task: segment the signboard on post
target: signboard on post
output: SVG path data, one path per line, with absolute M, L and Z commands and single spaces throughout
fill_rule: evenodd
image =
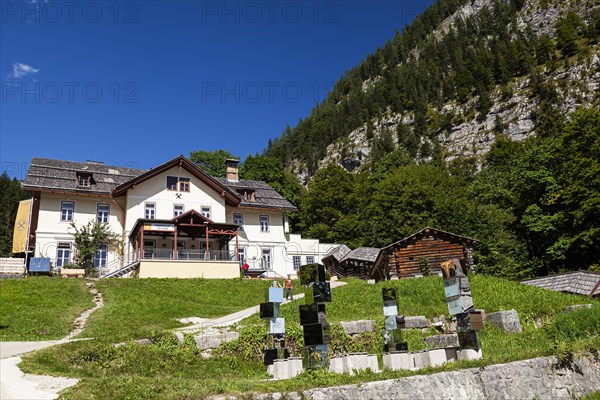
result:
M 174 224 L 164 223 L 145 223 L 144 226 L 144 230 L 147 231 L 151 231 L 170 232 L 174 232 L 175 229 Z

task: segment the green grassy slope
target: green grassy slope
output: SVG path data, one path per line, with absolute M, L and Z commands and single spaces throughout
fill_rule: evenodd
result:
M 82 335 L 107 340 L 123 340 L 134 338 L 148 337 L 153 332 L 183 326 L 176 319 L 191 317 L 213 318 L 227 315 L 258 304 L 264 301 L 266 289 L 270 282 L 253 280 L 158 279 L 107 279 L 97 281 L 96 287 L 104 295 L 105 307 L 92 314 Z
M 363 372 L 353 376 L 332 374 L 322 371 L 305 373 L 291 380 L 269 381 L 265 369 L 258 360 L 262 347 L 266 342 L 263 322 L 254 317 L 245 321 L 241 340 L 232 343 L 224 353 L 217 352 L 212 359 L 203 359 L 189 337 L 183 345 L 167 335 L 160 335 L 154 344 L 146 346 L 131 344 L 115 349 L 111 342 L 85 341 L 43 350 L 25 358 L 22 364 L 24 371 L 82 378 L 82 382 L 64 392 L 63 399 L 93 398 L 98 399 L 167 399 L 200 398 L 221 393 L 239 394 L 253 392 L 295 391 L 309 388 L 371 381 L 439 371 L 486 365 L 554 354 L 567 359 L 572 352 L 600 349 L 600 302 L 583 297 L 547 291 L 496 278 L 475 276 L 471 279 L 475 305 L 488 311 L 514 308 L 520 313 L 524 331 L 520 334 L 508 334 L 488 324 L 480 334 L 484 358 L 478 361 L 453 363 L 442 367 L 417 371 L 384 371 L 380 373 Z M 370 318 L 382 322 L 381 287 L 392 285 L 398 287 L 400 296 L 399 309 L 407 315 L 424 315 L 431 317 L 447 313 L 441 277 L 422 278 L 369 285 L 360 280 L 349 280 L 348 285 L 333 290 L 333 302 L 327 307 L 328 319 L 336 325 L 337 321 Z M 257 303 L 263 301 L 264 292 L 256 282 L 206 282 L 204 287 L 200 282 L 186 281 L 179 284 L 157 280 L 121 282 L 106 282 L 103 289 L 107 294 L 120 297 L 134 292 L 137 285 L 146 286 L 141 295 L 154 300 L 168 293 L 180 300 L 173 301 L 186 316 L 193 315 L 182 304 L 196 311 L 200 288 L 224 285 L 228 290 L 242 286 L 239 297 L 250 301 L 254 295 Z M 156 326 L 171 324 L 172 306 L 152 310 L 137 304 L 138 321 L 157 320 Z M 287 322 L 289 338 L 298 334 L 298 301 L 282 307 Z M 407 336 L 411 350 L 424 347 L 422 336 L 432 334 L 411 329 Z M 118 330 L 124 322 L 124 315 L 118 318 L 106 316 L 103 330 Z M 351 344 L 336 327 L 331 348 L 339 348 Z M 593 303 L 595 307 L 568 313 L 563 312 L 565 306 L 579 303 Z M 254 358 L 241 357 L 248 348 L 258 349 Z M 376 351 L 381 351 L 381 339 L 375 334 Z M 128 329 L 130 333 L 142 332 Z M 184 297 L 191 303 L 183 302 Z
M 74 319 L 85 310 L 94 306 L 90 295 L 85 286 L 85 282 L 81 279 L 66 279 L 42 277 L 32 277 L 21 280 L 0 280 L 0 341 L 25 341 L 58 339 L 68 334 L 72 329 Z

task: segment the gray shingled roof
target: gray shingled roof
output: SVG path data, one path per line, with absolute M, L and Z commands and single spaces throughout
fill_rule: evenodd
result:
M 600 279 L 600 273 L 597 273 L 585 271 L 580 271 L 558 275 L 550 276 L 524 281 L 521 283 L 550 290 L 574 293 L 584 295 L 589 295 L 595 287 L 594 296 L 600 294 L 600 287 L 596 287 Z
M 250 180 L 244 180 L 242 179 L 237 182 L 231 182 L 224 178 L 214 178 L 220 183 L 236 194 L 241 200 L 240 206 L 247 207 L 273 208 L 294 211 L 298 209 L 266 183 L 262 181 Z M 252 202 L 245 199 L 237 190 L 245 190 L 253 190 L 255 194 L 255 201 Z
M 74 192 L 104 194 L 110 194 L 115 187 L 146 171 L 127 167 L 110 166 L 95 162 L 79 162 L 58 160 L 43 158 L 33 158 L 25 179 L 22 183 L 22 187 L 26 189 L 50 190 Z M 90 188 L 77 187 L 77 172 L 84 172 L 92 174 L 92 183 Z
M 115 166 L 110 166 L 95 162 L 79 162 L 49 159 L 45 158 L 33 158 L 25 179 L 22 184 L 23 189 L 38 190 L 47 190 L 71 192 L 102 194 L 110 195 L 114 188 L 148 171 L 145 170 Z M 265 208 L 273 208 L 294 211 L 298 210 L 293 205 L 263 181 L 241 180 L 237 182 L 230 182 L 223 178 L 214 179 L 229 189 L 241 199 L 241 206 Z M 93 180 L 90 188 L 77 187 L 77 172 L 92 173 Z M 255 191 L 255 201 L 251 202 L 246 200 L 238 193 L 236 189 L 250 189 Z
M 322 261 L 323 260 L 327 258 L 332 257 L 337 261 L 340 262 L 347 254 L 351 252 L 350 247 L 349 249 L 346 245 L 342 244 L 331 249 L 322 257 Z
M 371 262 L 375 262 L 379 254 L 381 249 L 377 248 L 365 247 L 360 247 L 350 252 L 343 257 L 342 261 L 351 260 L 355 260 Z

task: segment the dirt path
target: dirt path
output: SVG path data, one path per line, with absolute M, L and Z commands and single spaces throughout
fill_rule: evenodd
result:
M 86 340 L 84 339 L 72 339 L 83 331 L 90 315 L 95 311 L 104 306 L 102 295 L 96 290 L 93 280 L 88 280 L 85 285 L 92 295 L 95 306 L 85 311 L 75 319 L 73 330 L 63 338 L 57 341 L 35 342 L 8 342 L 0 343 L 0 400 L 24 400 L 55 399 L 59 396 L 59 392 L 78 383 L 78 379 L 27 374 L 25 374 L 17 367 L 21 360 L 18 356 L 32 351 L 76 340 Z
M 93 312 L 104 306 L 103 298 L 101 293 L 97 291 L 93 280 L 86 280 L 86 286 L 88 290 L 92 295 L 95 305 L 96 306 L 83 312 L 80 316 L 75 319 L 74 323 L 74 327 L 72 331 L 64 338 L 61 340 L 68 340 L 82 333 L 89 317 Z

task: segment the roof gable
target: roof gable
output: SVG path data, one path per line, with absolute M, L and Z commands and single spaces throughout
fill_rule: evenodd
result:
M 405 238 L 384 247 L 383 250 L 386 250 L 392 247 L 399 245 L 410 242 L 412 240 L 416 239 L 420 236 L 424 236 L 430 234 L 442 236 L 452 241 L 471 243 L 474 245 L 478 243 L 476 240 L 463 236 L 448 232 L 439 229 L 428 227 L 426 227 L 421 230 Z
M 238 206 L 241 201 L 232 191 L 216 179 L 207 174 L 184 156 L 181 155 L 143 173 L 116 187 L 113 191 L 113 196 L 119 196 L 125 194 L 129 189 L 171 169 L 178 166 L 184 169 L 225 198 L 226 204 L 233 206 Z

